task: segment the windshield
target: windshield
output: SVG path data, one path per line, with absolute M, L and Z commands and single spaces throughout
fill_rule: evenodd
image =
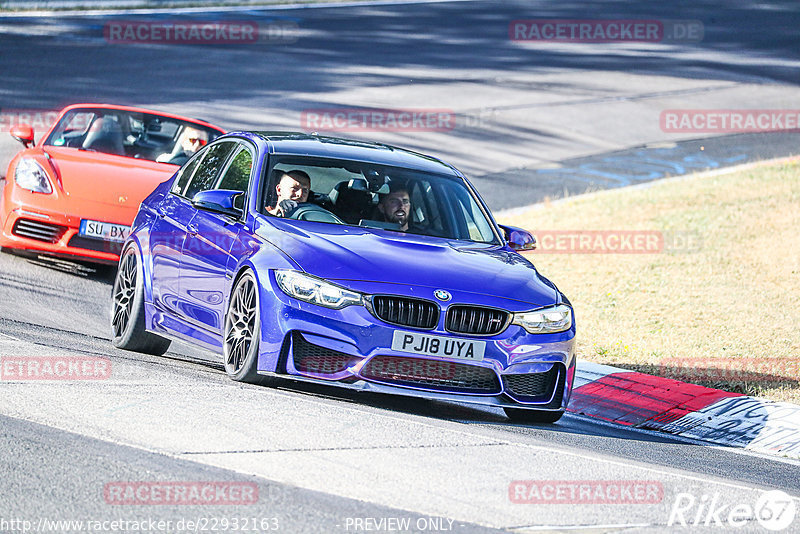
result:
M 356 161 L 293 156 L 276 158 L 272 165 L 262 205 L 264 213 L 285 218 L 347 225 L 484 243 L 497 243 L 498 239 L 488 216 L 465 181 L 458 177 Z
M 81 108 L 69 111 L 60 120 L 44 144 L 51 146 L 63 146 L 178 165 L 183 164 L 197 150 L 221 134 L 219 131 L 189 122 L 153 114 L 148 114 L 112 109 L 95 109 Z

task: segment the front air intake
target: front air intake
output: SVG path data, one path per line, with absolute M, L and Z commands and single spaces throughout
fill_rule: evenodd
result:
M 448 308 L 445 323 L 446 330 L 453 333 L 488 336 L 498 334 L 504 330 L 508 325 L 510 314 L 502 310 L 477 306 L 453 305 Z
M 58 242 L 66 231 L 67 227 L 50 223 L 20 218 L 15 223 L 12 229 L 12 234 L 23 237 L 49 243 L 54 243 Z
M 387 323 L 419 329 L 432 329 L 437 325 L 439 316 L 439 308 L 435 303 L 427 300 L 387 295 L 378 295 L 371 298 L 372 312 L 380 319 Z

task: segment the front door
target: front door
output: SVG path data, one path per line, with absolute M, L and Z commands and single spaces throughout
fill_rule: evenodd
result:
M 231 250 L 240 248 L 234 246 L 244 226 L 239 219 L 204 210 L 196 210 L 196 214 L 188 226 L 186 239 L 183 244 L 180 272 L 180 289 L 179 301 L 182 314 L 192 323 L 221 337 L 224 321 L 225 305 L 234 273 L 230 270 L 236 266 L 236 258 L 231 257 Z M 244 209 L 253 160 L 252 152 L 242 144 L 230 142 L 234 147 L 229 153 L 229 157 L 219 165 L 216 178 L 207 189 L 222 189 L 242 192 L 235 205 Z

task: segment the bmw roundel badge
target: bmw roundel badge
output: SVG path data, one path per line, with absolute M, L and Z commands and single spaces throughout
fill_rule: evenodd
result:
M 449 301 L 452 298 L 450 293 L 448 291 L 440 289 L 438 289 L 434 291 L 434 296 L 439 300 L 445 302 Z

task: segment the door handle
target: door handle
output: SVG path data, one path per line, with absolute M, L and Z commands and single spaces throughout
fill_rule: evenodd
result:
M 198 227 L 194 224 L 190 224 L 188 227 L 188 233 L 193 236 L 195 236 L 197 235 L 199 231 Z
M 156 214 L 157 212 L 158 217 L 162 218 L 166 216 L 166 211 L 164 207 L 162 206 L 158 206 L 156 209 Z

